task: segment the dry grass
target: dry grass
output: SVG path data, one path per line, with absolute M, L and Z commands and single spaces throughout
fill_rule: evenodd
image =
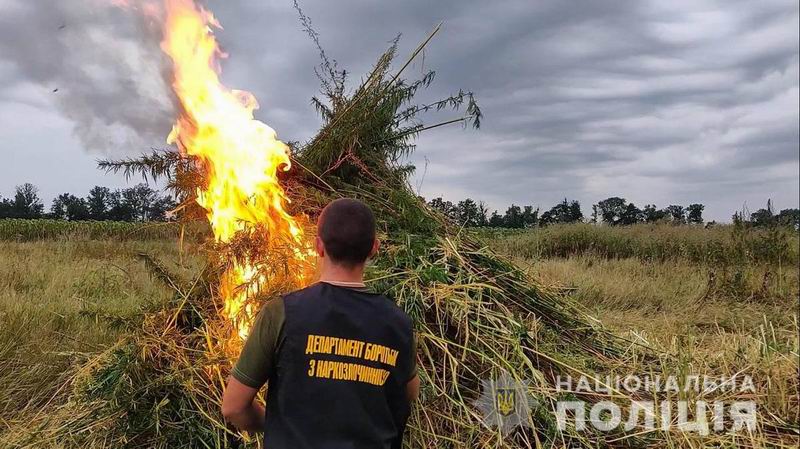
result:
M 605 258 L 636 258 L 646 260 L 672 260 L 678 258 L 718 266 L 742 263 L 770 263 L 797 266 L 800 256 L 800 239 L 797 232 L 787 227 L 778 227 L 771 229 L 752 228 L 748 226 L 717 225 L 707 229 L 701 226 L 677 226 L 665 223 L 612 227 L 587 224 L 555 225 L 534 230 L 498 229 L 481 229 L 480 233 L 493 240 L 493 246 L 501 252 L 530 259 L 561 257 L 592 254 Z
M 593 252 L 568 257 L 530 258 L 518 257 L 514 260 L 545 283 L 561 289 L 591 310 L 598 319 L 619 334 L 644 343 L 659 351 L 673 355 L 675 363 L 652 375 L 706 375 L 717 378 L 738 373 L 752 375 L 756 388 L 755 400 L 762 420 L 782 424 L 789 434 L 799 435 L 798 370 L 798 271 L 796 267 L 768 263 L 723 268 L 679 257 L 656 261 L 636 257 L 612 258 Z M 765 425 L 754 435 L 713 435 L 705 440 L 687 434 L 664 442 L 665 446 L 700 446 L 718 445 L 724 447 L 774 447 L 782 443 L 792 448 L 798 439 L 766 435 L 771 430 Z M 510 237 L 515 243 L 542 238 L 517 233 Z M 507 248 L 509 244 L 500 238 L 494 242 L 499 248 Z
M 772 423 L 783 421 L 787 429 L 797 429 L 798 325 L 796 311 L 799 274 L 794 270 L 766 265 L 747 267 L 739 289 L 723 289 L 715 279 L 716 268 L 687 260 L 645 261 L 635 258 L 611 259 L 592 254 L 563 258 L 515 261 L 545 283 L 560 287 L 619 334 L 673 355 L 674 363 L 655 373 L 665 376 L 677 373 L 717 376 L 741 372 L 751 375 L 756 383 L 759 412 Z M 2 242 L 0 255 L 0 380 L 6 387 L 0 391 L 0 435 L 6 423 L 20 422 L 19 411 L 47 410 L 55 405 L 47 402 L 66 382 L 70 367 L 82 364 L 117 341 L 119 337 L 141 326 L 142 311 L 165 303 L 172 295 L 156 281 L 135 254 L 144 251 L 166 261 L 174 272 L 197 273 L 203 258 L 186 247 L 182 256 L 173 240 L 139 242 L 131 241 L 58 239 L 30 242 Z M 660 447 L 765 447 L 781 443 L 767 428 L 752 435 L 712 435 L 709 439 L 689 434 L 664 434 Z M 765 289 L 763 281 L 767 272 L 775 272 Z M 426 394 L 438 394 L 432 386 Z M 795 440 L 784 440 L 790 446 Z
M 4 386 L 0 391 L 0 434 L 3 420 L 14 419 L 15 411 L 43 406 L 60 386 L 68 368 L 83 361 L 114 343 L 120 335 L 129 331 L 131 326 L 138 326 L 142 310 L 162 304 L 172 296 L 160 283 L 154 281 L 144 266 L 134 255 L 141 251 L 157 254 L 166 260 L 174 261 L 176 270 L 181 268 L 176 242 L 168 240 L 141 242 L 131 241 L 71 239 L 0 243 L 0 381 Z M 182 261 L 187 270 L 195 269 L 199 259 L 186 252 Z

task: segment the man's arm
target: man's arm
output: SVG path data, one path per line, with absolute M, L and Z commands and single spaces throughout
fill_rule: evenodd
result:
M 222 408 L 222 413 L 225 419 L 241 430 L 252 431 L 263 431 L 265 420 L 265 411 L 263 406 L 255 400 L 257 393 L 270 378 L 274 370 L 274 358 L 277 353 L 280 342 L 280 336 L 284 318 L 283 301 L 280 297 L 267 302 L 262 308 L 251 328 L 251 332 L 244 345 L 238 361 L 233 368 L 223 395 Z
M 420 383 L 419 376 L 415 375 L 406 385 L 406 396 L 409 402 L 409 403 L 414 402 L 418 398 L 420 390 Z
M 417 336 L 412 329 L 412 334 L 410 356 L 409 360 L 410 370 L 409 380 L 406 385 L 406 397 L 409 403 L 413 402 L 418 398 L 420 391 L 420 380 L 417 371 L 416 357 L 417 349 Z
M 263 431 L 265 424 L 265 408 L 255 400 L 258 389 L 245 385 L 232 376 L 230 376 L 223 395 L 222 409 L 222 413 L 225 419 L 234 425 L 237 429 L 252 432 L 259 432 Z

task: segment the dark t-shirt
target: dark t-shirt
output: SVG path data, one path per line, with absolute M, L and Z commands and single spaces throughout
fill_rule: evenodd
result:
M 345 288 L 325 283 L 317 283 L 307 288 L 267 302 L 258 316 L 232 374 L 239 381 L 256 389 L 268 382 L 265 446 L 272 448 L 399 448 L 409 411 L 405 385 L 416 375 L 415 351 L 411 319 L 386 297 L 360 289 Z

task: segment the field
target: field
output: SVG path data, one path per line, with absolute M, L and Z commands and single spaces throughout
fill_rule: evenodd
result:
M 664 371 L 716 376 L 744 373 L 754 378 L 759 413 L 795 433 L 798 427 L 798 235 L 788 230 L 757 231 L 724 226 L 708 229 L 663 225 L 613 229 L 586 225 L 572 225 L 520 232 L 481 231 L 489 245 L 565 295 L 572 296 L 591 311 L 595 318 L 618 334 L 675 356 L 682 364 Z M 137 254 L 144 252 L 168 262 L 173 272 L 196 272 L 204 263 L 192 232 L 183 245 L 176 243 L 180 230 L 170 225 L 155 230 L 149 225 L 117 225 L 105 223 L 70 224 L 49 222 L 39 229 L 34 222 L 0 222 L 0 383 L 0 435 L 13 424 L 30 418 L 31 414 L 47 413 L 51 397 L 64 385 L 71 367 L 115 343 L 117 337 L 138 327 L 142 312 L 170 300 L 170 293 L 152 278 Z M 764 447 L 761 433 L 738 438 L 721 436 L 719 441 L 726 446 Z
M 669 367 L 668 371 L 717 378 L 742 372 L 753 377 L 756 387 L 756 400 L 761 414 L 777 416 L 796 432 L 798 428 L 798 303 L 798 237 L 796 231 L 775 229 L 760 231 L 724 226 L 709 229 L 663 225 L 642 225 L 625 228 L 596 227 L 589 225 L 552 226 L 541 231 L 483 232 L 491 246 L 531 271 L 535 277 L 564 291 L 589 308 L 602 323 L 616 332 L 666 353 L 676 355 L 682 365 Z M 757 438 L 739 440 L 722 438 L 719 443 L 760 448 L 765 443 Z

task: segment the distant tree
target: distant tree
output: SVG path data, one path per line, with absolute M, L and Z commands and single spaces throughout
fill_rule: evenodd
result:
M 148 211 L 148 220 L 153 221 L 168 221 L 167 213 L 175 208 L 177 204 L 173 198 L 169 196 L 163 196 L 158 198 L 153 202 Z
M 688 212 L 687 219 L 688 223 L 695 224 L 703 224 L 704 221 L 702 215 L 703 211 L 705 207 L 703 204 L 696 203 L 690 204 L 687 208 Z
M 441 197 L 438 197 L 433 199 L 429 202 L 429 206 L 440 211 L 449 218 L 453 220 L 458 220 L 457 208 L 452 202 L 443 200 Z
M 14 204 L 11 200 L 4 198 L 0 197 L 0 218 L 12 218 L 13 208 Z
M 619 225 L 632 225 L 644 221 L 645 215 L 643 211 L 636 207 L 634 203 L 628 203 L 622 215 L 619 220 Z
M 81 198 L 69 193 L 58 195 L 53 201 L 48 214 L 43 214 L 44 206 L 38 196 L 38 189 L 30 183 L 17 186 L 13 200 L 0 197 L 0 218 L 23 218 L 27 219 L 49 217 L 66 220 L 106 220 L 129 221 L 168 220 L 167 213 L 176 207 L 176 201 L 169 195 L 162 196 L 144 183 L 125 189 L 112 191 L 106 187 L 95 186 L 86 198 Z
M 90 212 L 87 204 L 85 199 L 71 196 L 70 201 L 67 203 L 66 208 L 67 219 L 71 221 L 78 220 L 88 220 L 90 217 Z
M 524 206 L 522 216 L 523 227 L 530 228 L 534 227 L 538 224 L 539 218 L 539 208 L 534 209 L 532 205 Z
M 456 206 L 456 211 L 458 218 L 458 222 L 462 225 L 468 227 L 472 227 L 476 226 L 477 222 L 478 209 L 477 204 L 470 197 L 459 202 Z
M 111 193 L 110 189 L 107 187 L 96 186 L 90 190 L 86 200 L 90 215 L 90 218 L 94 220 L 105 220 L 110 207 Z
M 65 201 L 67 196 L 71 196 L 67 192 L 56 197 L 53 201 L 51 205 L 50 212 L 50 217 L 57 219 L 66 219 L 66 206 Z
M 778 223 L 785 226 L 790 226 L 796 230 L 800 229 L 800 209 L 794 208 L 792 209 L 783 209 L 776 217 Z
M 477 227 L 480 220 L 478 204 L 470 198 L 468 198 L 459 202 L 455 209 L 458 219 L 458 223 L 466 227 Z
M 108 203 L 109 207 L 106 215 L 107 219 L 117 221 L 134 221 L 136 217 L 136 212 L 132 206 L 126 202 L 120 190 L 116 190 L 110 193 Z
M 648 204 L 642 209 L 643 217 L 643 221 L 650 223 L 657 222 L 663 220 L 667 217 L 667 213 L 663 210 L 659 209 L 653 204 Z
M 683 206 L 679 205 L 670 205 L 663 210 L 670 219 L 672 223 L 677 224 L 682 224 L 686 223 L 686 210 Z
M 552 209 L 542 213 L 541 217 L 539 217 L 538 226 L 543 227 L 556 223 L 554 215 Z
M 735 226 L 739 226 L 743 225 L 746 221 L 744 217 L 744 212 L 742 211 L 735 211 L 733 215 L 732 216 L 732 222 Z
M 773 207 L 770 199 L 768 199 L 766 208 L 762 208 L 751 214 L 749 220 L 753 226 L 760 227 L 764 227 L 769 226 L 775 224 L 776 220 Z
M 565 223 L 572 223 L 584 220 L 583 219 L 583 215 L 578 201 L 569 201 L 565 198 L 564 200 L 553 207 L 549 210 L 543 213 L 539 221 L 540 225 L 545 226 L 550 224 Z
M 479 201 L 478 206 L 478 222 L 477 226 L 482 227 L 488 226 L 489 222 L 488 213 L 488 209 L 483 201 Z
M 494 211 L 493 211 L 489 219 L 489 226 L 494 227 L 505 227 L 505 222 L 503 216 L 501 216 L 496 210 Z
M 580 222 L 584 220 L 584 216 L 579 202 L 576 200 L 572 200 L 569 205 L 569 223 Z M 566 202 L 566 197 L 565 200 Z
M 86 220 L 90 219 L 90 214 L 89 209 L 84 198 L 73 197 L 71 201 L 67 204 L 66 211 L 67 215 L 67 219 L 71 221 L 80 220 Z
M 28 218 L 26 219 L 40 218 L 44 210 L 44 205 L 41 201 L 38 195 L 38 188 L 28 182 L 16 187 L 15 196 L 12 205 L 11 217 L 16 218 Z
M 427 203 L 431 208 L 436 209 L 442 212 L 446 212 L 443 209 L 443 205 L 444 201 L 441 197 L 437 197 L 432 199 Z
M 611 225 L 619 225 L 627 208 L 627 203 L 624 198 L 616 197 L 611 197 L 599 202 L 595 205 L 600 217 L 604 223 Z
M 158 193 L 144 183 L 140 183 L 133 187 L 121 190 L 123 200 L 133 212 L 134 221 L 145 221 L 149 220 L 149 213 L 153 204 L 158 198 Z
M 89 209 L 85 200 L 68 193 L 63 193 L 54 199 L 51 208 L 51 215 L 53 218 L 62 219 L 73 221 L 80 220 L 88 220 L 90 217 Z
M 504 223 L 505 227 L 512 228 L 524 228 L 524 222 L 522 214 L 522 210 L 519 206 L 512 204 L 507 210 L 503 218 Z

